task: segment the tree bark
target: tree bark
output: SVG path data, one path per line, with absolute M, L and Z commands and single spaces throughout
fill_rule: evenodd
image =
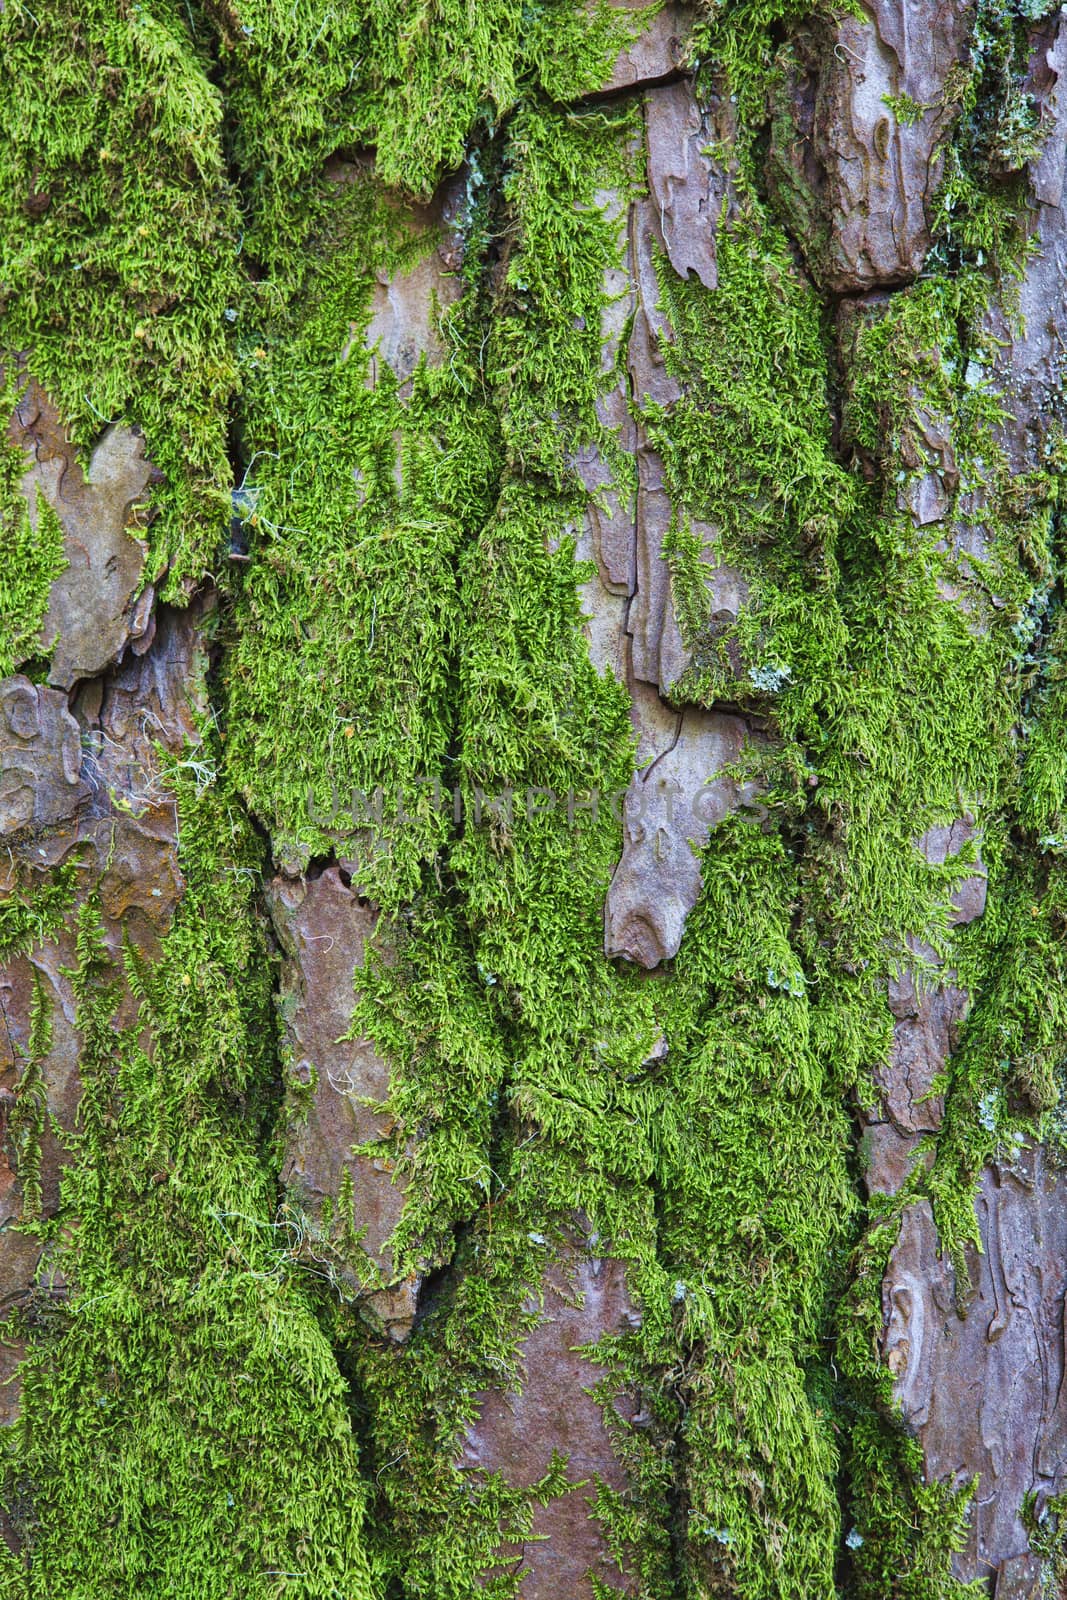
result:
M 1067 21 L 1043 0 L 867 0 L 851 10 L 779 0 L 640 6 L 632 0 L 276 6 L 253 0 L 5 6 L 0 357 L 7 435 L 0 486 L 0 1396 L 0 1595 L 526 1600 L 1027 1597 L 1067 1593 L 1060 1524 L 1067 1501 L 1067 1153 L 1067 712 L 1059 480 L 1067 459 L 1061 379 L 1067 322 Z

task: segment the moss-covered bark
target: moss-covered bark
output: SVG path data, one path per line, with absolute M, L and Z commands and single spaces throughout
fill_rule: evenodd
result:
M 2 9 L 2 414 L 12 417 L 0 478 L 0 1111 L 4 1120 L 0 1294 L 6 1325 L 0 1592 L 14 1596 L 658 1597 L 934 1598 L 1052 1593 L 1066 1465 L 1061 1098 L 1067 1035 L 1060 372 L 1067 294 L 1060 20 L 1039 0 L 842 8 L 779 0 L 635 7 L 620 0 L 336 5 L 56 3 Z

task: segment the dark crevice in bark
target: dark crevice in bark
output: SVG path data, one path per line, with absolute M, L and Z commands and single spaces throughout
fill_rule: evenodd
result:
M 1026 678 L 1020 704 L 1023 721 L 1035 715 L 1049 685 L 1051 675 L 1060 663 L 1052 652 L 1058 623 L 1066 601 L 1062 555 L 1067 534 L 1067 518 L 1061 508 L 1055 508 L 1051 514 L 1050 545 L 1052 566 L 1055 576 L 1045 591 L 1037 591 L 1030 615 L 1035 631 L 1020 667 Z
M 304 870 L 303 877 L 309 882 L 317 880 L 325 873 L 337 865 L 337 857 L 336 852 L 330 852 L 310 857 Z M 348 885 L 351 881 L 350 874 L 342 874 L 342 883 L 348 878 Z
M 257 1143 L 260 1162 L 269 1170 L 273 1169 L 277 1158 L 272 1148 L 286 1096 L 282 1054 L 282 1030 L 279 1006 L 281 989 L 282 953 L 266 899 L 266 882 L 272 858 L 270 832 L 250 806 L 241 807 L 247 826 L 259 842 L 263 864 L 253 900 L 253 912 L 270 968 L 271 1005 L 270 1009 L 271 1077 L 256 1098 Z M 211 601 L 218 617 L 218 626 L 202 632 L 202 640 L 207 650 L 205 693 L 209 716 L 219 734 L 225 731 L 226 704 L 223 680 L 226 663 L 226 634 L 230 621 L 231 602 L 228 595 L 212 581 L 202 586 L 197 596 Z M 225 761 L 224 742 L 217 753 L 220 763 Z M 279 1202 L 282 1194 L 279 1187 L 276 1191 Z
M 671 1482 L 666 1494 L 668 1512 L 669 1562 L 669 1577 L 674 1595 L 680 1598 L 690 1592 L 690 1563 L 688 1555 L 688 1523 L 690 1507 L 687 1489 L 689 1451 L 684 1432 L 684 1420 L 687 1407 L 685 1399 L 685 1374 L 683 1369 L 672 1382 L 671 1372 L 656 1375 L 664 1382 L 677 1413 L 677 1419 L 664 1450 L 672 1460 Z M 651 1190 L 657 1237 L 657 1254 L 665 1270 L 670 1271 L 673 1264 L 664 1260 L 659 1241 L 664 1217 L 664 1195 L 662 1185 L 652 1180 Z
M 564 103 L 569 107 L 577 110 L 594 105 L 610 105 L 624 102 L 635 97 L 643 96 L 648 91 L 672 86 L 678 83 L 691 80 L 695 74 L 692 69 L 680 67 L 658 76 L 643 78 L 639 81 L 623 86 L 592 92 L 573 101 Z

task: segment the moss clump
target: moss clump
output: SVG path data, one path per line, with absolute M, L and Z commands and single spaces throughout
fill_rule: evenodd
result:
M 285 249 L 286 223 L 303 202 L 293 196 L 336 150 L 374 146 L 378 175 L 387 186 L 428 198 L 445 172 L 462 166 L 473 133 L 492 132 L 531 87 L 538 86 L 554 98 L 569 101 L 598 87 L 636 22 L 601 0 L 588 7 L 566 0 L 546 0 L 534 8 L 503 0 L 473 8 L 459 0 L 420 0 L 413 5 L 381 0 L 358 10 L 339 10 L 319 0 L 293 11 L 266 0 L 241 0 L 241 4 L 214 10 L 233 130 L 232 143 L 238 166 L 249 175 L 253 250 L 265 249 L 268 258 Z
M 225 412 L 235 382 L 227 318 L 237 304 L 237 217 L 222 158 L 222 104 L 184 7 L 94 0 L 90 5 L 45 7 L 40 19 L 24 6 L 6 7 L 0 19 L 4 71 L 0 115 L 5 132 L 0 159 L 0 278 L 7 287 L 3 302 L 5 346 L 24 356 L 83 448 L 113 419 L 142 426 L 148 454 L 167 477 L 153 500 L 159 515 L 152 532 L 151 573 L 171 567 L 163 598 L 178 598 L 213 565 L 228 469 Z
M 768 91 L 778 72 L 777 56 L 784 31 L 817 19 L 834 17 L 834 7 L 825 0 L 734 0 L 701 0 L 701 10 L 706 14 L 696 27 L 692 48 L 693 60 L 725 74 L 736 100 L 742 147 L 741 154 L 750 175 L 756 170 L 750 163 L 754 146 L 753 136 L 766 120 Z
M 1026 84 L 1034 20 L 1022 4 L 1001 4 L 996 0 L 979 0 L 975 13 L 969 70 L 958 72 L 952 90 L 960 105 L 956 136 L 945 144 L 943 177 L 934 202 L 935 237 L 928 264 L 929 271 L 989 266 L 1008 272 L 1018 255 L 1020 220 L 1027 204 L 1025 166 L 1039 153 L 1043 139 L 1036 106 Z
M 139 423 L 166 481 L 156 492 L 151 558 L 153 576 L 170 568 L 162 598 L 178 600 L 216 564 L 229 504 L 228 413 L 238 383 L 233 341 L 242 334 L 248 266 L 284 296 L 300 273 L 301 243 L 326 209 L 321 167 L 337 149 L 374 142 L 382 181 L 428 195 L 444 171 L 462 164 L 473 129 L 496 123 L 532 79 L 554 94 L 573 96 L 597 87 L 632 24 L 601 0 L 589 11 L 570 0 L 551 0 L 533 16 L 512 0 L 500 0 L 489 10 L 461 5 L 405 7 L 383 0 L 355 14 L 318 4 L 286 9 L 267 2 L 205 7 L 98 0 L 74 13 L 60 6 L 39 19 L 24 7 L 7 8 L 0 22 L 5 88 L 0 114 L 8 134 L 0 161 L 3 280 L 18 289 L 4 303 L 6 345 L 26 356 L 83 447 L 111 420 Z
M 33 1594 L 95 1597 L 119 1592 L 224 1594 L 369 1597 L 373 1591 L 359 1535 L 364 1494 L 341 1379 L 309 1306 L 305 1288 L 273 1227 L 273 1175 L 261 1141 L 271 1084 L 270 967 L 249 899 L 259 848 L 219 794 L 179 796 L 182 866 L 188 888 L 156 966 L 129 950 L 124 971 L 108 956 L 92 900 L 78 913 L 77 958 L 72 980 L 81 1039 L 82 1097 L 56 1222 L 42 1226 L 47 1245 L 19 1419 L 5 1442 L 4 1505 L 26 1546 Z M 115 1026 L 124 979 L 140 1003 L 135 1021 Z M 22 1562 L 4 1549 L 7 1582 L 18 1593 Z M 62 1281 L 70 1286 L 58 1299 L 48 1286 Z
M 515 117 L 502 151 L 507 209 L 498 224 L 507 243 L 481 381 L 499 422 L 495 498 L 468 532 L 457 563 L 458 607 L 464 622 L 453 669 L 458 709 L 456 774 L 467 820 L 442 861 L 443 893 L 420 895 L 400 947 L 402 962 L 373 971 L 359 1020 L 401 1056 L 390 1100 L 409 1130 L 420 1113 L 418 1148 L 406 1158 L 412 1182 L 400 1237 L 437 1242 L 442 1215 L 465 1221 L 446 1292 L 398 1359 L 365 1347 L 353 1355 L 371 1402 L 391 1557 L 412 1596 L 466 1596 L 481 1573 L 490 1593 L 513 1594 L 514 1575 L 487 1577 L 503 1545 L 522 1537 L 544 1484 L 526 1492 L 472 1480 L 454 1465 L 482 1389 L 517 1380 L 519 1347 L 546 1269 L 579 1211 L 640 1272 L 656 1269 L 647 1136 L 620 1071 L 637 1068 L 653 1039 L 648 996 L 592 952 L 601 939 L 600 908 L 618 843 L 618 827 L 608 810 L 573 827 L 546 795 L 622 788 L 631 770 L 631 739 L 624 698 L 615 682 L 597 678 L 582 637 L 569 528 L 584 502 L 567 459 L 574 444 L 595 430 L 596 369 L 604 274 L 615 258 L 615 228 L 594 209 L 595 189 L 611 177 L 628 182 L 621 153 L 633 123 L 628 115 L 571 115 L 533 101 Z M 654 1595 L 670 1593 L 664 1465 L 633 1439 L 644 1472 L 625 1506 L 603 1502 L 609 1528 Z M 480 825 L 473 820 L 479 791 L 486 798 Z M 517 796 L 511 810 L 498 802 L 509 788 Z
M 660 262 L 661 292 L 675 335 L 664 356 L 686 392 L 668 412 L 646 414 L 651 439 L 664 461 L 678 511 L 711 522 L 719 532 L 719 558 L 740 565 L 752 591 L 736 628 L 718 638 L 707 631 L 705 576 L 696 543 L 678 528 L 667 554 L 683 602 L 681 618 L 695 661 L 676 689 L 677 700 L 712 704 L 757 690 L 763 668 L 778 663 L 782 684 L 794 678 L 798 650 L 819 649 L 821 676 L 831 676 L 845 641 L 837 591 L 839 530 L 856 505 L 856 487 L 830 451 L 826 361 L 818 301 L 797 280 L 785 241 L 750 198 L 736 219 L 720 229 L 717 245 L 719 287 L 711 294 L 694 282 L 681 282 Z M 741 688 L 731 647 L 740 654 Z
M 36 496 L 37 529 L 31 525 L 28 503 L 19 488 L 27 465 L 22 451 L 5 438 L 0 453 L 0 677 L 10 675 L 23 662 L 36 654 L 52 581 L 63 571 L 65 564 L 62 528 L 54 512 L 41 495 Z M 17 375 L 11 370 L 0 385 L 0 414 L 9 415 L 20 397 Z
M 28 1047 L 14 1091 L 14 1102 L 8 1116 L 7 1133 L 15 1154 L 15 1164 L 22 1195 L 22 1220 L 31 1225 L 40 1221 L 42 1205 L 41 1174 L 41 1139 L 47 1124 L 47 1091 L 41 1068 L 52 1046 L 53 1032 L 50 1002 L 39 973 L 34 969 Z
M 76 891 L 77 867 L 69 863 L 58 869 L 46 879 L 37 874 L 24 874 L 0 900 L 0 957 L 7 959 L 23 953 L 37 943 L 56 935 L 73 905 Z
M 684 1534 L 695 1593 L 832 1595 L 840 1523 L 835 1481 L 839 1467 L 831 1387 L 823 1354 L 833 1297 L 840 1287 L 857 1211 L 848 1174 L 849 1126 L 819 989 L 809 987 L 810 965 L 792 930 L 798 887 L 796 864 L 779 833 L 736 816 L 716 829 L 704 859 L 704 895 L 692 915 L 665 1008 L 669 1049 L 657 1095 L 658 1176 L 662 1198 L 658 1255 L 670 1275 L 670 1318 L 682 1348 L 687 1515 Z
M 664 278 L 664 295 L 677 335 L 666 356 L 685 392 L 669 414 L 648 419 L 680 511 L 720 529 L 720 558 L 742 570 L 751 597 L 729 640 L 710 633 L 697 608 L 705 577 L 694 542 L 676 534 L 669 555 L 680 594 L 693 597 L 680 618 L 695 654 L 679 695 L 711 704 L 723 697 L 754 705 L 794 747 L 788 762 L 809 784 L 809 868 L 837 884 L 831 893 L 839 954 L 850 966 L 872 961 L 885 972 L 894 952 L 910 961 L 904 935 L 945 947 L 947 875 L 928 866 L 914 843 L 928 828 L 993 799 L 1006 780 L 1004 753 L 1014 708 L 1005 674 L 1017 651 L 1009 626 L 967 565 L 918 530 L 897 502 L 898 482 L 881 493 L 844 469 L 831 448 L 826 403 L 830 377 L 821 341 L 818 304 L 793 274 L 785 242 L 751 199 L 737 221 L 719 235 L 719 287 L 713 294 Z M 944 302 L 923 287 L 897 296 L 885 321 L 866 331 L 855 365 L 860 373 L 846 421 L 860 444 L 895 460 L 916 406 L 944 401 L 958 427 L 961 458 L 969 435 L 959 379 L 944 396 L 917 375 L 926 360 L 946 384 L 939 352 L 927 356 L 931 321 L 944 329 Z M 944 598 L 949 583 L 971 598 L 956 606 Z
M 432 786 L 443 776 L 451 733 L 452 660 L 459 616 L 454 569 L 467 520 L 486 507 L 496 464 L 493 421 L 479 395 L 458 307 L 441 330 L 441 364 L 420 363 L 406 393 L 385 361 L 362 346 L 376 273 L 403 273 L 436 248 L 437 230 L 408 231 L 371 178 L 358 174 L 334 191 L 328 233 L 308 240 L 312 269 L 289 303 L 264 319 L 242 350 L 244 392 L 242 430 L 249 465 L 244 479 L 256 506 L 247 523 L 254 557 L 235 602 L 235 645 L 229 657 L 228 769 L 272 834 L 276 854 L 301 860 L 338 846 L 360 855 L 364 890 L 393 906 L 415 897 L 422 866 L 440 848 L 451 813 Z M 303 730 L 299 743 L 292 741 L 294 717 Z

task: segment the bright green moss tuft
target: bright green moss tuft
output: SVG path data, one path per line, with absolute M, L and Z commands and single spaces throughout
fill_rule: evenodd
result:
M 462 167 L 474 142 L 492 135 L 533 86 L 558 99 L 571 99 L 594 90 L 605 80 L 615 55 L 640 21 L 603 1 L 545 0 L 534 7 L 507 0 L 472 6 L 461 0 L 378 1 L 362 8 L 338 8 L 321 1 L 293 8 L 268 0 L 241 0 L 237 5 L 213 10 L 230 120 L 230 147 L 244 181 L 246 235 L 243 248 L 276 279 L 300 272 L 299 243 L 322 198 L 318 180 L 325 160 L 373 146 L 377 176 L 386 186 L 428 200 L 444 176 Z
M 62 528 L 54 512 L 41 495 L 37 494 L 37 531 L 31 525 L 28 505 L 19 487 L 27 465 L 22 451 L 5 438 L 0 453 L 0 678 L 12 674 L 23 661 L 37 654 L 37 643 L 46 612 L 51 584 L 65 567 Z M 0 384 L 0 414 L 9 415 L 20 395 L 16 373 L 10 372 Z
M 797 890 L 796 867 L 778 834 L 737 816 L 715 830 L 704 861 L 704 895 L 691 917 L 671 993 L 665 1000 L 669 1054 L 664 1065 L 657 1133 L 662 1204 L 659 1252 L 671 1278 L 671 1311 L 686 1368 L 684 1442 L 688 1466 L 686 1535 L 695 1593 L 833 1595 L 839 1512 L 834 1488 L 838 1462 L 822 1347 L 856 1217 L 846 1158 L 849 1129 L 820 1020 L 819 994 L 807 991 L 804 951 L 795 944 L 791 926 Z M 782 972 L 796 974 L 788 990 L 775 982 Z
M 309 255 L 323 264 L 272 317 L 268 306 L 243 351 L 242 431 L 248 458 L 243 491 L 253 509 L 245 522 L 253 558 L 236 598 L 236 640 L 228 660 L 229 772 L 271 832 L 276 854 L 300 861 L 337 847 L 359 855 L 365 891 L 392 907 L 415 896 L 424 862 L 441 846 L 450 813 L 431 786 L 442 779 L 452 727 L 449 699 L 459 618 L 454 569 L 466 522 L 486 505 L 496 463 L 494 421 L 479 396 L 461 304 L 445 319 L 434 364 L 420 363 L 404 395 L 382 355 L 369 356 L 363 344 L 375 274 L 412 268 L 440 242 L 436 229 L 408 232 L 369 176 L 358 173 L 334 192 L 328 234 L 308 240 Z
M 86 448 L 112 419 L 144 428 L 147 455 L 167 477 L 154 499 L 159 515 L 151 536 L 153 574 L 170 566 L 164 597 L 177 598 L 215 564 L 228 472 L 225 413 L 235 383 L 228 324 L 237 297 L 236 216 L 223 162 L 221 99 L 206 75 L 207 61 L 190 32 L 187 9 L 164 0 L 151 6 L 96 0 L 89 6 L 43 8 L 40 18 L 25 6 L 6 7 L 0 18 L 4 70 L 0 109 L 5 135 L 0 154 L 0 278 L 6 286 L 3 304 L 5 347 L 23 354 L 30 370 L 56 403 L 77 444 Z
M 92 900 L 79 911 L 74 990 L 81 1038 L 82 1099 L 62 1184 L 61 1226 L 46 1251 L 19 1420 L 6 1442 L 4 1505 L 28 1546 L 33 1595 L 95 1597 L 119 1592 L 269 1595 L 287 1595 L 369 1597 L 373 1592 L 359 1534 L 364 1492 L 337 1365 L 310 1309 L 305 1286 L 273 1226 L 273 1179 L 259 1140 L 271 1095 L 270 964 L 249 902 L 259 849 L 220 795 L 180 793 L 181 863 L 188 889 L 157 965 L 147 969 L 131 952 L 124 978 L 141 1004 L 136 1022 L 115 1027 L 124 974 L 107 953 Z M 71 1290 L 57 1299 L 49 1288 L 61 1275 Z
M 24 952 L 43 939 L 55 936 L 74 902 L 77 880 L 77 867 L 67 864 L 56 871 L 47 881 L 17 880 L 13 888 L 0 899 L 0 957 L 6 959 Z

